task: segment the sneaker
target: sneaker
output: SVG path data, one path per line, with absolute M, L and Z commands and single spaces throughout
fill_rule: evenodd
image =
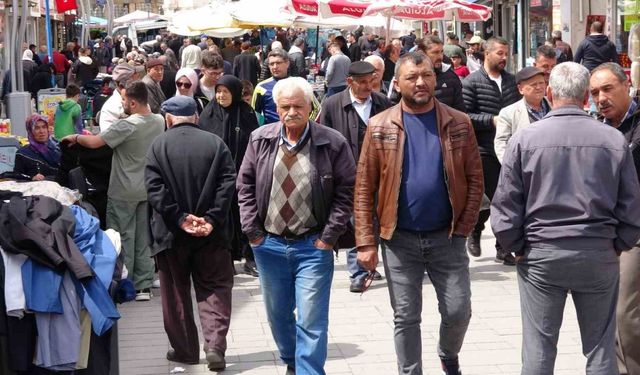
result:
M 148 301 L 150 300 L 152 295 L 151 292 L 150 288 L 146 288 L 146 289 L 136 291 L 136 295 L 135 300 L 138 301 Z
M 215 349 L 210 350 L 206 351 L 206 358 L 208 365 L 208 369 L 211 371 L 221 371 L 225 369 L 226 365 L 225 359 L 223 354 Z
M 366 277 L 360 277 L 360 278 L 352 280 L 350 286 L 350 292 L 355 293 L 361 293 L 364 291 L 364 287 L 366 279 Z
M 373 280 L 378 281 L 382 280 L 383 277 L 382 276 L 377 270 L 374 270 L 374 273 Z
M 155 279 L 152 284 L 152 288 L 159 289 L 161 284 L 160 285 L 160 281 L 159 279 Z
M 458 359 L 445 359 L 441 358 L 442 375 L 462 375 L 461 371 L 460 371 Z

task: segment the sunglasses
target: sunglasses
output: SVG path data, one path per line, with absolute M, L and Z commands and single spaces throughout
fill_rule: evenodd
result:
M 361 295 L 365 293 L 369 288 L 373 282 L 375 275 L 375 271 L 369 271 L 365 279 Z
M 190 89 L 192 86 L 193 85 L 189 82 L 176 82 L 176 86 L 179 87 L 184 87 L 186 89 Z

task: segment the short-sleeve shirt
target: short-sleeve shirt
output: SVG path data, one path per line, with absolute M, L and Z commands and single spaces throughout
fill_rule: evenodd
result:
M 99 134 L 107 145 L 113 149 L 112 167 L 110 177 L 108 193 L 109 198 L 125 201 L 145 201 L 147 197 L 144 181 L 144 170 L 146 163 L 146 154 L 153 140 L 164 131 L 164 118 L 157 114 L 141 115 L 135 114 L 115 122 L 106 130 Z

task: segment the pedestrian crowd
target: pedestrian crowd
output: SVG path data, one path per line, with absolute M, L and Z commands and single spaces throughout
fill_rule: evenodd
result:
M 330 291 L 338 249 L 345 250 L 351 292 L 363 293 L 383 275 L 377 271 L 381 257 L 393 310 L 394 338 L 399 374 L 422 374 L 421 314 L 423 278 L 426 273 L 435 288 L 441 319 L 437 350 L 444 375 L 461 375 L 459 355 L 472 314 L 469 256 L 481 257 L 480 238 L 489 219 L 496 238 L 495 261 L 517 269 L 523 328 L 522 375 L 553 375 L 558 337 L 568 294 L 575 304 L 588 375 L 640 374 L 640 157 L 640 99 L 630 95 L 630 82 L 599 22 L 593 22 L 590 35 L 573 51 L 558 32 L 536 51 L 533 64 L 512 74 L 507 68 L 512 46 L 505 39 L 466 32 L 462 41 L 451 31 L 443 42 L 436 33 L 388 40 L 360 31 L 330 34 L 317 67 L 313 65 L 303 30 L 278 30 L 263 54 L 257 30 L 238 39 L 184 38 L 168 34 L 135 47 L 129 38 L 97 40 L 85 48 L 71 41 L 63 52 L 54 52 L 52 64 L 31 46 L 23 53 L 26 88 L 34 95 L 55 83 L 66 90 L 53 118 L 31 117 L 27 124 L 29 144 L 18 150 L 14 171 L 33 181 L 53 180 L 72 187 L 74 168 L 81 166 L 94 191 L 86 199 L 94 205 L 103 226 L 120 232 L 126 265 L 139 302 L 152 299 L 152 288 L 160 288 L 165 329 L 171 346 L 166 359 L 189 364 L 198 363 L 200 346 L 192 305 L 191 283 L 195 292 L 209 370 L 225 369 L 226 337 L 232 317 L 233 260 L 245 258 L 244 272 L 259 278 L 269 324 L 287 374 L 326 374 Z M 98 134 L 83 129 L 81 95 L 101 71 L 110 75 L 93 100 Z M 323 75 L 324 90 L 308 82 Z M 597 115 L 584 110 L 590 101 Z

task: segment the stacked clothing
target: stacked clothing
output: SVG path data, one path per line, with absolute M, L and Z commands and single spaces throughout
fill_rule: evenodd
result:
M 120 280 L 122 269 L 122 259 L 111 238 L 100 228 L 100 221 L 78 205 L 65 206 L 56 199 L 40 195 L 28 196 L 15 192 L 0 191 L 0 308 L 0 360 L 8 353 L 8 369 L 20 373 L 61 373 L 78 374 L 89 366 L 91 348 L 94 338 L 110 334 L 110 330 L 120 316 L 113 301 Z M 4 368 L 0 366 L 0 375 Z M 101 351 L 105 348 L 95 348 Z

